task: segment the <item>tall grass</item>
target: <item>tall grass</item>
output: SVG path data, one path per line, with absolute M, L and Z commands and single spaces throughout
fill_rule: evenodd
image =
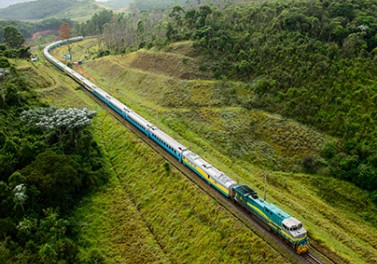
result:
M 127 59 L 127 57 L 108 57 L 86 63 L 84 69 L 90 76 L 94 76 L 100 87 L 106 90 L 215 165 L 237 181 L 247 184 L 259 191 L 263 190 L 263 174 L 268 172 L 268 185 L 267 200 L 276 204 L 284 210 L 302 221 L 314 240 L 353 263 L 377 263 L 377 232 L 376 228 L 377 218 L 376 207 L 369 199 L 367 194 L 351 184 L 320 175 L 326 168 L 319 156 L 319 152 L 324 143 L 329 140 L 335 140 L 312 129 L 275 115 L 248 108 L 248 102 L 253 99 L 247 84 L 197 80 L 189 81 L 130 67 L 120 62 Z M 303 160 L 308 156 L 317 161 L 317 174 L 304 174 Z M 155 181 L 144 180 L 144 173 L 140 172 L 140 189 L 134 186 L 129 190 L 135 197 Z M 141 202 L 139 210 L 148 213 L 158 209 L 147 202 L 154 199 L 154 195 L 145 194 L 146 202 Z M 169 236 L 173 236 L 173 242 L 166 242 L 168 247 L 185 252 L 185 245 L 172 246 L 175 242 L 176 233 L 161 235 L 165 239 Z M 166 220 L 169 225 L 177 226 L 174 219 L 179 217 L 179 212 L 171 219 Z M 160 180 L 162 169 L 155 168 L 156 179 Z M 119 168 L 120 173 L 124 170 L 137 170 L 135 166 L 125 169 Z M 164 202 L 175 204 L 175 197 Z M 183 260 L 173 253 L 173 260 Z M 161 222 L 162 217 L 150 218 Z M 160 185 L 153 185 L 157 192 Z M 179 202 L 186 203 L 185 198 Z M 128 56 L 139 56 L 136 53 Z M 135 164 L 141 161 L 134 159 Z M 206 232 L 212 234 L 211 229 Z
M 54 77 L 54 84 L 47 92 L 43 89 L 39 91 L 46 101 L 60 107 L 86 107 L 96 110 L 98 114 L 93 124 L 93 130 L 96 140 L 104 151 L 109 166 L 113 167 L 113 173 L 109 183 L 90 195 L 77 207 L 73 218 L 80 226 L 77 242 L 80 247 L 80 260 L 88 262 L 95 260 L 107 263 L 277 263 L 284 263 L 288 261 L 283 258 L 266 243 L 188 180 L 180 173 L 166 164 L 160 155 L 156 153 L 94 102 L 84 93 L 76 89 L 78 85 L 62 74 L 42 63 L 37 63 L 36 68 L 45 75 Z

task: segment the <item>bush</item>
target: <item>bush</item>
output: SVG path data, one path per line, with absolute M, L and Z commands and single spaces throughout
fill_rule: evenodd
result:
M 315 173 L 316 171 L 317 164 L 315 159 L 312 156 L 306 155 L 303 160 L 303 164 L 304 168 L 307 173 Z
M 8 60 L 6 60 L 8 59 L 4 57 L 0 57 L 0 68 L 6 68 L 10 67 L 10 64 Z
M 335 142 L 330 142 L 326 143 L 320 154 L 323 158 L 330 159 L 334 157 L 335 156 L 337 152 L 337 148 Z

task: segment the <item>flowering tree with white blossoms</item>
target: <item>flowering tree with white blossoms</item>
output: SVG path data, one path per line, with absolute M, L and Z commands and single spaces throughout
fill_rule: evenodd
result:
M 75 145 L 83 129 L 91 124 L 91 119 L 96 115 L 96 111 L 91 111 L 86 108 L 81 109 L 73 108 L 68 108 L 68 109 L 52 107 L 48 107 L 44 108 L 32 109 L 27 111 L 23 111 L 21 115 L 21 119 L 31 125 L 42 129 L 45 134 L 49 131 L 53 131 L 59 139 L 60 143 L 62 144 L 64 136 L 71 131 Z
M 26 188 L 25 184 L 20 184 L 16 186 L 15 186 L 13 190 L 14 194 L 13 201 L 14 199 L 15 205 L 16 207 L 17 205 L 21 207 L 23 212 L 25 212 L 23 204 L 24 204 L 28 197 L 26 194 Z

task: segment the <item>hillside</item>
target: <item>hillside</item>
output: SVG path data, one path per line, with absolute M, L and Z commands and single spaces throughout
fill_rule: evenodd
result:
M 131 0 L 110 0 L 103 3 L 103 4 L 107 6 L 111 7 L 115 9 L 120 9 L 125 7 L 131 3 L 133 1 Z
M 115 9 L 121 9 L 126 7 L 128 11 L 129 10 L 151 11 L 157 9 L 164 9 L 166 10 L 176 5 L 184 6 L 189 8 L 196 7 L 196 8 L 203 4 L 207 4 L 218 7 L 223 8 L 226 6 L 234 4 L 246 4 L 250 2 L 246 0 L 233 0 L 229 1 L 215 0 L 203 0 L 199 1 L 195 0 L 162 0 L 158 1 L 150 0 L 109 0 L 102 3 L 107 6 L 111 7 Z
M 377 143 L 375 117 L 377 113 L 375 100 L 377 91 L 376 87 L 377 51 L 377 20 L 374 14 L 377 12 L 377 1 L 371 1 L 367 7 L 363 1 L 353 1 L 334 0 L 330 1 L 296 1 L 252 3 L 244 8 L 231 6 L 222 11 L 205 5 L 196 10 L 173 9 L 166 33 L 167 39 L 171 41 L 192 39 L 198 52 L 203 55 L 203 66 L 210 70 L 217 79 L 242 80 L 250 84 L 250 90 L 254 95 L 244 107 L 261 109 L 297 120 L 341 139 L 338 144 L 328 143 L 322 154 L 330 170 L 331 176 L 350 181 L 369 191 L 372 198 L 377 202 Z M 314 164 L 321 161 L 313 160 L 306 165 Z M 152 45 L 145 42 L 146 47 Z
M 68 19 L 61 19 L 49 18 L 43 20 L 32 23 L 32 22 L 21 21 L 11 20 L 1 20 L 0 23 L 0 43 L 4 42 L 3 41 L 3 31 L 6 26 L 13 26 L 18 29 L 18 30 L 25 38 L 29 38 L 33 36 L 34 33 L 39 32 L 51 30 L 55 32 L 59 30 L 60 26 L 65 22 L 72 24 L 72 21 Z
M 304 162 L 308 156 L 320 160 L 319 152 L 326 142 L 337 140 L 286 118 L 243 106 L 252 95 L 247 84 L 237 82 L 206 80 L 187 80 L 171 73 L 163 67 L 151 70 L 147 65 L 149 60 L 154 61 L 158 60 L 162 66 L 176 56 L 176 63 L 183 55 L 195 60 L 195 52 L 191 51 L 188 43 L 175 44 L 162 51 L 149 51 L 152 55 L 146 56 L 145 50 L 123 56 L 111 56 L 91 61 L 96 54 L 96 41 L 78 43 L 74 46 L 75 57 L 86 58 L 83 69 L 78 69 L 104 89 L 122 101 L 222 170 L 239 182 L 248 184 L 260 192 L 263 190 L 263 174 L 268 173 L 268 189 L 267 200 L 274 203 L 287 212 L 301 220 L 309 231 L 313 245 L 321 245 L 351 263 L 375 263 L 377 259 L 377 224 L 376 206 L 372 203 L 367 192 L 361 190 L 349 183 L 333 178 L 305 173 L 307 169 Z M 146 60 L 144 64 L 137 63 L 135 68 L 132 62 L 142 59 Z M 320 175 L 325 167 L 317 164 Z M 64 47 L 55 54 L 59 58 Z M 179 64 L 173 64 L 179 69 Z
M 376 109 L 377 29 L 377 1 L 373 0 L 367 7 L 363 1 L 330 0 L 332 1 L 272 1 L 252 2 L 247 5 L 226 5 L 222 8 L 216 8 L 205 4 L 195 8 L 177 6 L 163 10 L 122 14 L 120 19 L 110 21 L 104 28 L 101 41 L 102 45 L 99 55 L 127 53 L 142 48 L 162 48 L 168 43 L 191 40 L 196 53 L 200 55 L 200 71 L 213 74 L 216 80 L 244 81 L 249 86 L 248 101 L 239 101 L 247 109 L 256 108 L 287 117 L 339 138 L 338 142 L 328 142 L 324 148 L 320 160 L 307 156 L 304 162 L 308 170 L 315 172 L 317 165 L 327 166 L 329 175 L 349 181 L 364 189 L 369 191 L 371 198 L 377 202 L 377 153 Z M 87 25 L 80 25 L 78 32 L 95 34 L 91 23 Z
M 78 237 L 74 242 L 79 248 L 78 258 L 74 263 L 193 263 L 197 262 L 208 263 L 219 263 L 224 260 L 237 263 L 295 263 L 294 261 L 271 248 L 269 244 L 264 241 L 174 168 L 168 165 L 160 155 L 155 152 L 109 114 L 78 88 L 78 85 L 45 62 L 41 61 L 33 64 L 26 62 L 18 62 L 18 67 L 25 78 L 41 86 L 35 90 L 42 97 L 44 102 L 53 104 L 59 107 L 87 107 L 98 112 L 92 125 L 95 139 L 102 150 L 107 164 L 112 167 L 110 182 L 98 192 L 93 192 L 75 208 L 75 214 L 72 221 L 77 224 Z M 226 239 L 229 234 L 233 234 L 232 239 Z
M 200 59 L 200 71 L 213 74 L 215 79 L 226 81 L 242 81 L 248 85 L 247 101 L 232 102 L 248 109 L 256 108 L 287 117 L 339 138 L 337 142 L 327 142 L 319 159 L 308 156 L 303 161 L 309 172 L 316 172 L 317 165 L 328 167 L 326 174 L 349 181 L 368 191 L 377 204 L 377 150 L 376 111 L 377 27 L 377 20 L 374 15 L 377 11 L 377 1 L 373 1 L 367 6 L 361 1 L 332 0 L 323 2 L 287 1 L 283 3 L 279 1 L 253 2 L 248 5 L 228 6 L 224 9 L 204 5 L 194 8 L 177 6 L 169 9 L 122 16 L 122 23 L 118 20 L 110 21 L 102 34 L 102 46 L 99 55 L 110 54 L 121 54 L 143 48 L 162 48 L 168 43 L 190 40 Z M 112 29 L 116 29 L 117 34 L 113 34 Z
M 0 8 L 5 8 L 11 5 L 17 4 L 20 3 L 29 2 L 34 0 L 4 0 L 0 2 Z
M 43 0 L 29 2 L 16 4 L 0 10 L 0 19 L 17 20 L 37 20 L 49 18 L 68 18 L 79 21 L 84 21 L 90 18 L 95 12 L 99 11 L 103 8 L 102 4 L 98 3 L 93 0 L 85 0 L 81 1 L 75 0 L 61 0 L 57 1 Z

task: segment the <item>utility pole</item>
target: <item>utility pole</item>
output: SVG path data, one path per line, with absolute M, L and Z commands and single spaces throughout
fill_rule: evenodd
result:
M 264 199 L 266 202 L 266 194 L 267 180 L 268 173 L 264 172 Z

